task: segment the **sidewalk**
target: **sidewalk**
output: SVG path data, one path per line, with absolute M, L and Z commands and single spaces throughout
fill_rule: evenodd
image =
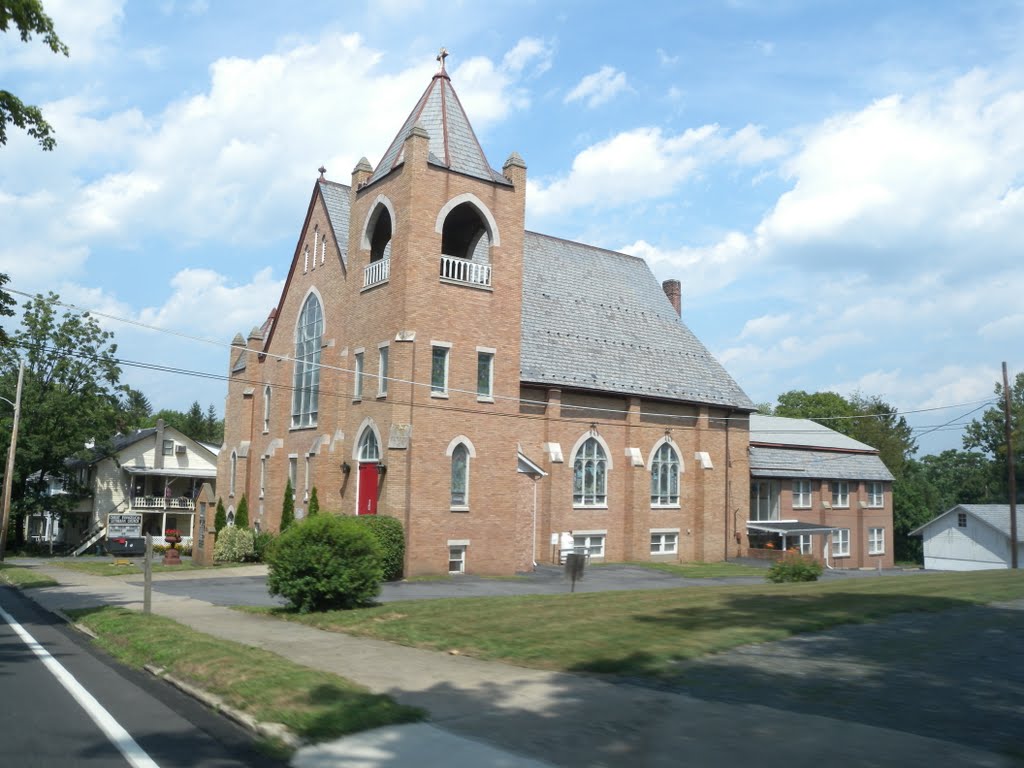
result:
M 967 766 L 996 766 L 1016 764 L 1007 757 L 901 731 L 750 704 L 726 703 L 568 674 L 539 671 L 357 638 L 215 606 L 197 599 L 153 593 L 153 611 L 214 636 L 259 647 L 306 666 L 338 674 L 406 704 L 425 708 L 431 715 L 430 724 L 386 728 L 299 750 L 292 763 L 299 768 L 419 765 L 472 766 L 652 766 L 752 764 L 765 768 L 844 762 L 864 766 L 933 766 L 937 762 Z M 110 604 L 141 608 L 142 588 L 115 577 L 98 577 L 38 564 L 35 568 L 59 581 L 60 587 L 29 590 L 25 593 L 50 610 Z M 242 568 L 217 572 L 218 577 L 247 575 Z

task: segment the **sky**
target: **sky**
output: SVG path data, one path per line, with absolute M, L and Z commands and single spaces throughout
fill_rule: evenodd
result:
M 260 324 L 277 303 L 321 163 L 330 179 L 346 183 L 361 156 L 376 164 L 435 72 L 439 47 L 448 48 L 447 70 L 493 168 L 517 151 L 528 165 L 527 228 L 646 258 L 656 278 L 682 281 L 684 320 L 757 404 L 794 389 L 878 396 L 908 415 L 923 454 L 961 447 L 960 428 L 991 400 L 1005 360 L 1013 377 L 1024 362 L 1024 2 L 724 0 L 621 3 L 602 0 L 393 0 L 277 3 L 246 0 L 43 0 L 71 56 L 56 56 L 39 41 L 0 36 L 0 87 L 43 109 L 59 143 L 51 153 L 14 128 L 0 153 L 0 266 L 16 296 L 54 291 L 67 303 L 92 310 L 116 336 L 126 383 L 145 392 L 155 409 L 214 404 L 222 414 L 230 338 Z M 132 363 L 174 367 L 212 377 L 155 372 Z

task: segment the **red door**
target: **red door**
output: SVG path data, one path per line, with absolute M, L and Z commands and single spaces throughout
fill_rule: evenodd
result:
M 357 514 L 362 515 L 377 515 L 378 468 L 376 463 L 361 463 L 359 467 L 358 488 L 358 505 Z

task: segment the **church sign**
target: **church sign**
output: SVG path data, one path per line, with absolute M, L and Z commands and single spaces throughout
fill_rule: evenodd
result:
M 142 514 L 109 514 L 107 522 L 107 539 L 132 538 L 137 538 L 142 536 Z

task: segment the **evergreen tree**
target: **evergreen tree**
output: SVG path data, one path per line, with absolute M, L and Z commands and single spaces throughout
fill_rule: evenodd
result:
M 293 524 L 295 519 L 294 514 L 294 496 L 290 478 L 289 478 L 286 485 L 279 531 L 282 533 L 286 530 Z
M 227 524 L 226 512 L 221 498 L 218 499 L 215 516 L 215 530 L 218 534 Z
M 246 494 L 243 494 L 240 500 L 235 513 L 235 526 L 240 528 L 247 529 L 249 525 L 248 506 Z
M 319 512 L 319 504 L 316 486 L 314 486 L 311 492 L 308 504 L 307 516 L 310 517 L 317 515 Z

